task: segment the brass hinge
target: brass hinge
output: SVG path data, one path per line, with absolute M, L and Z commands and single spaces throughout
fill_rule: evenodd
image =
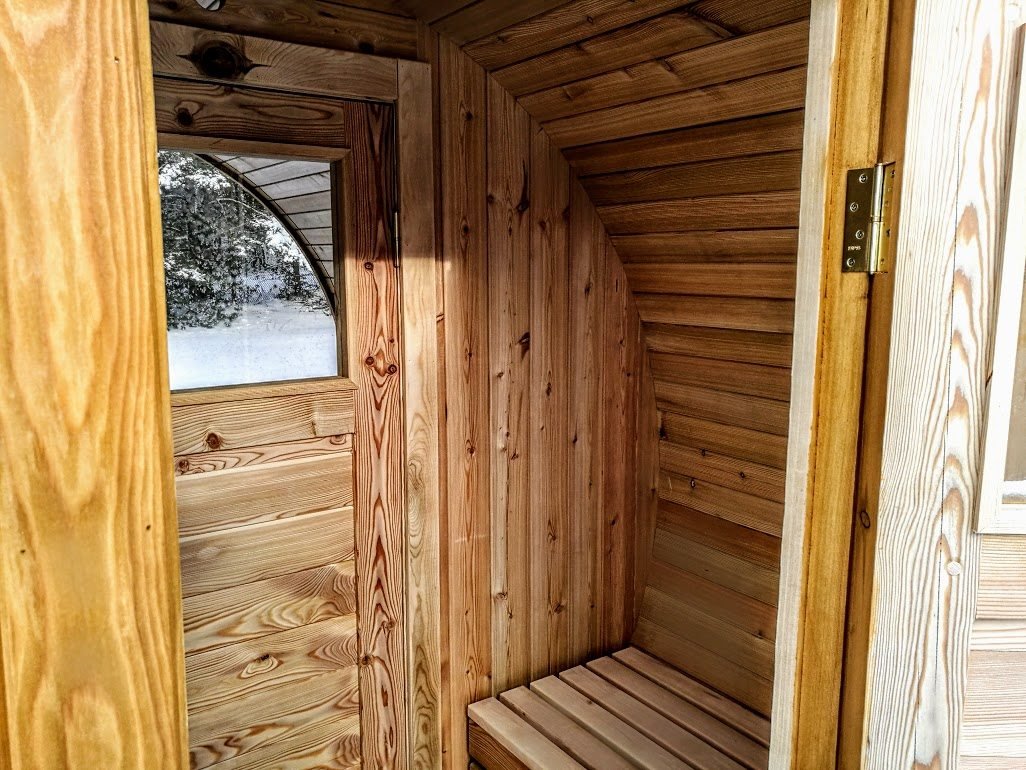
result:
M 842 265 L 842 272 L 856 272 L 873 274 L 888 272 L 893 225 L 891 218 L 893 192 L 897 168 L 894 162 L 877 164 L 873 167 L 852 170 L 848 171 Z

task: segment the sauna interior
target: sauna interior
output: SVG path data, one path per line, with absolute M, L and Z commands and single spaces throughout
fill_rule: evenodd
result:
M 192 229 L 168 235 L 178 169 L 191 168 L 217 190 L 243 189 L 229 213 L 220 192 L 206 199 L 208 223 L 258 207 L 295 246 L 321 320 L 323 361 L 311 362 L 299 337 L 290 337 L 274 376 L 255 381 L 218 370 L 221 361 L 266 354 L 240 343 L 222 351 L 197 346 L 205 331 L 169 314 L 171 446 L 164 458 L 174 469 L 173 569 L 144 578 L 175 587 L 160 623 L 179 629 L 162 653 L 184 661 L 184 692 L 162 691 L 171 738 L 158 748 L 172 768 L 179 737 L 194 770 L 421 767 L 762 769 L 769 763 L 787 452 L 810 16 L 810 0 L 148 0 L 152 85 L 163 214 L 168 308 L 208 301 L 171 259 L 172 239 L 196 239 Z

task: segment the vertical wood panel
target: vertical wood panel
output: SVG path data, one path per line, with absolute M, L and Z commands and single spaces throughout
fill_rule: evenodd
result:
M 489 339 L 492 452 L 495 459 L 491 471 L 493 638 L 493 691 L 501 691 L 530 679 L 533 646 L 544 648 L 544 640 L 532 636 L 530 622 L 531 583 L 523 572 L 531 560 L 529 481 L 531 450 L 530 368 L 532 359 L 531 234 L 533 217 L 531 179 L 531 129 L 529 117 L 494 80 L 488 79 L 488 213 Z
M 351 103 L 345 112 L 349 135 L 357 138 L 346 169 L 347 190 L 359 190 L 359 194 L 343 198 L 348 209 L 345 261 L 346 302 L 349 312 L 349 372 L 358 386 L 356 460 L 357 498 L 356 527 L 361 666 L 362 757 L 365 767 L 406 767 L 409 756 L 407 723 L 405 582 L 407 542 L 406 538 L 404 409 L 400 372 L 403 365 L 399 311 L 399 275 L 395 267 L 392 241 L 393 215 L 395 210 L 393 110 L 391 106 Z
M 429 64 L 398 62 L 398 137 L 401 228 L 401 271 L 404 391 L 405 396 L 408 553 L 409 705 L 412 768 L 435 768 L 441 763 L 441 679 L 439 521 L 439 417 L 436 273 L 434 206 L 423 206 L 423 200 L 434 200 L 434 141 L 432 117 L 432 78 Z
M 0 765 L 11 768 L 186 767 L 183 657 L 171 445 L 152 87 L 145 5 L 123 2 L 36 4 L 0 2 L 0 101 L 6 114 L 0 173 L 0 377 L 0 469 L 0 682 Z
M 565 160 L 537 125 L 533 125 L 531 141 L 531 187 L 532 209 L 530 297 L 531 309 L 531 360 L 530 383 L 531 412 L 530 495 L 531 535 L 531 636 L 548 650 L 532 655 L 532 678 L 566 667 L 570 659 L 569 615 L 576 608 L 568 607 L 570 539 L 567 466 L 568 460 L 568 244 L 569 170 Z
M 602 365 L 603 315 L 605 311 L 605 232 L 583 188 L 576 180 L 571 186 L 570 227 L 570 265 L 569 394 L 569 472 L 570 558 L 569 565 L 570 645 L 574 656 L 592 656 L 600 650 L 598 600 L 606 591 L 598 580 L 600 534 L 602 530 L 603 428 L 601 416 L 604 405 L 602 397 Z
M 448 637 L 443 667 L 449 671 L 448 707 L 444 717 L 449 723 L 448 745 L 442 744 L 452 768 L 467 765 L 466 705 L 491 694 L 491 657 L 489 457 L 488 338 L 485 165 L 486 101 L 484 72 L 449 42 L 440 39 L 438 61 L 444 83 L 440 93 L 442 247 L 446 364 L 446 421 L 447 527 L 443 557 L 443 590 L 450 604 L 447 611 Z

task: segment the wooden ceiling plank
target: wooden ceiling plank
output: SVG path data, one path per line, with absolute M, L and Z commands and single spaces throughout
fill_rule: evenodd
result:
M 641 101 L 805 65 L 808 54 L 808 22 L 804 20 L 705 46 L 664 58 L 651 60 L 524 96 L 520 102 L 537 121 L 545 122 L 582 113 Z
M 517 97 L 540 90 L 645 61 L 709 44 L 726 38 L 729 33 L 716 26 L 696 18 L 685 11 L 675 11 L 579 42 L 495 71 L 493 75 L 500 84 Z
M 761 0 L 757 3 L 750 0 L 699 0 L 690 7 L 694 13 L 739 33 L 751 32 L 777 25 L 809 17 L 811 4 L 809 0 Z
M 566 4 L 569 0 L 520 0 L 514 3 L 507 0 L 479 0 L 448 16 L 433 25 L 436 31 L 447 36 L 460 45 L 492 34 Z
M 695 263 L 722 262 L 796 262 L 797 229 L 793 228 L 720 231 L 695 231 L 683 233 L 657 233 L 612 237 L 613 244 L 624 263 L 676 261 Z
M 800 150 L 802 146 L 804 113 L 800 110 L 717 123 L 611 142 L 568 148 L 564 153 L 571 165 L 581 177 L 598 174 L 749 155 L 789 150 Z
M 404 7 L 411 12 L 421 21 L 428 24 L 432 24 L 476 2 L 476 0 L 402 0 Z
M 672 10 L 680 6 L 680 0 L 649 0 L 641 4 L 635 0 L 577 0 L 577 2 L 564 3 L 546 13 L 505 28 L 466 45 L 463 50 L 488 71 L 508 66 L 534 57 Z
M 806 67 L 797 67 L 732 82 L 596 111 L 544 123 L 543 127 L 558 146 L 567 147 L 610 141 L 715 122 L 726 121 L 803 108 L 805 99 Z
M 415 19 L 324 0 L 290 0 L 286 7 L 280 0 L 248 0 L 244 3 L 228 3 L 217 13 L 208 12 L 191 0 L 149 0 L 150 19 L 157 21 L 166 21 L 180 24 L 241 34 L 266 35 L 269 29 L 295 43 L 327 48 L 403 58 L 416 58 L 418 51 L 418 26 Z
M 665 200 L 692 197 L 737 194 L 799 189 L 802 157 L 800 150 L 787 152 L 684 164 L 591 177 L 584 180 L 584 186 L 595 205 Z
M 785 191 L 755 194 L 722 196 L 606 206 L 599 207 L 599 215 L 611 235 L 727 229 L 741 225 L 755 228 L 798 227 L 799 191 Z

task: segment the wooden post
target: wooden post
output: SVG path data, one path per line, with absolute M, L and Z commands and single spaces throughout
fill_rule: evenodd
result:
M 183 658 L 173 478 L 152 89 L 145 4 L 111 0 L 46 3 L 0 0 L 0 105 L 5 116 L 0 131 L 0 599 L 0 766 L 12 768 L 177 768 L 187 766 Z

